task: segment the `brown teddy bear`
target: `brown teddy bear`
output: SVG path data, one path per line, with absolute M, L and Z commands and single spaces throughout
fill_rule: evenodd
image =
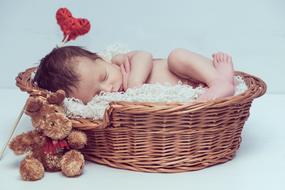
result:
M 62 171 L 63 175 L 71 177 L 80 175 L 83 169 L 85 160 L 82 154 L 76 150 L 83 148 L 87 143 L 87 138 L 86 134 L 80 131 L 72 129 L 72 123 L 65 115 L 62 104 L 65 97 L 64 91 L 58 90 L 57 92 L 45 94 L 41 92 L 32 92 L 26 103 L 25 113 L 32 117 L 32 124 L 35 129 L 29 132 L 16 136 L 8 146 L 18 155 L 28 153 L 25 159 L 20 164 L 20 173 L 23 180 L 31 181 L 41 179 L 44 175 L 44 171 Z

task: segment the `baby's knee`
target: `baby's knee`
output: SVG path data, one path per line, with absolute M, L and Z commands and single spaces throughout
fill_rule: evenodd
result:
M 185 50 L 180 48 L 178 48 L 173 50 L 172 50 L 169 55 L 167 59 L 167 62 L 169 70 L 175 73 L 179 73 L 183 72 L 183 70 L 187 69 L 186 66 L 186 62 Z
M 173 50 L 169 53 L 167 60 L 168 60 L 168 63 L 173 64 L 171 63 L 183 62 L 185 60 L 185 56 L 186 50 L 181 48 L 177 48 Z

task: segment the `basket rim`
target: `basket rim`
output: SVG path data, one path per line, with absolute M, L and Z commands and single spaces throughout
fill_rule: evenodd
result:
M 267 86 L 265 82 L 261 79 L 257 77 L 244 72 L 239 71 L 235 71 L 235 75 L 241 76 L 245 82 L 248 88 L 245 92 L 237 95 L 224 98 L 220 98 L 203 102 L 180 103 L 174 102 L 169 103 L 155 102 L 137 102 L 115 101 L 111 102 L 109 108 L 105 112 L 103 120 L 95 120 L 87 118 L 69 118 L 73 123 L 74 126 L 82 129 L 86 128 L 88 129 L 92 128 L 105 127 L 109 124 L 110 117 L 115 109 L 125 109 L 123 110 L 130 113 L 135 109 L 137 113 L 141 111 L 142 113 L 149 112 L 153 112 L 161 114 L 170 113 L 175 111 L 179 111 L 186 110 L 185 113 L 188 113 L 211 107 L 221 107 L 250 102 L 254 99 L 263 95 L 267 91 Z M 16 78 L 16 85 L 21 89 L 19 90 L 24 91 L 31 95 L 34 94 L 44 96 L 51 93 L 50 91 L 40 88 L 32 83 L 31 75 L 37 68 L 37 66 L 29 68 L 22 72 L 20 72 Z

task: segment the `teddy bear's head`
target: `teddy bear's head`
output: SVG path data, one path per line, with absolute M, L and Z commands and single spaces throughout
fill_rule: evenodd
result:
M 62 104 L 65 97 L 65 92 L 62 90 L 58 90 L 57 92 L 48 94 L 44 97 L 37 94 L 31 94 L 27 101 L 25 112 L 28 115 L 32 117 L 32 123 L 36 130 L 40 131 L 46 136 L 54 140 L 60 140 L 66 138 L 70 133 L 72 129 L 72 123 L 65 115 L 64 110 Z

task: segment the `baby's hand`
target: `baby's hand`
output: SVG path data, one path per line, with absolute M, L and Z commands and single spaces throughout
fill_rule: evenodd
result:
M 112 63 L 117 65 L 120 66 L 125 62 L 128 60 L 128 56 L 125 54 L 118 54 L 114 56 L 111 60 Z
M 126 91 L 128 87 L 128 81 L 130 73 L 130 63 L 128 59 L 124 62 L 124 63 L 120 65 L 121 73 L 122 71 L 123 81 L 123 87 L 124 91 Z

